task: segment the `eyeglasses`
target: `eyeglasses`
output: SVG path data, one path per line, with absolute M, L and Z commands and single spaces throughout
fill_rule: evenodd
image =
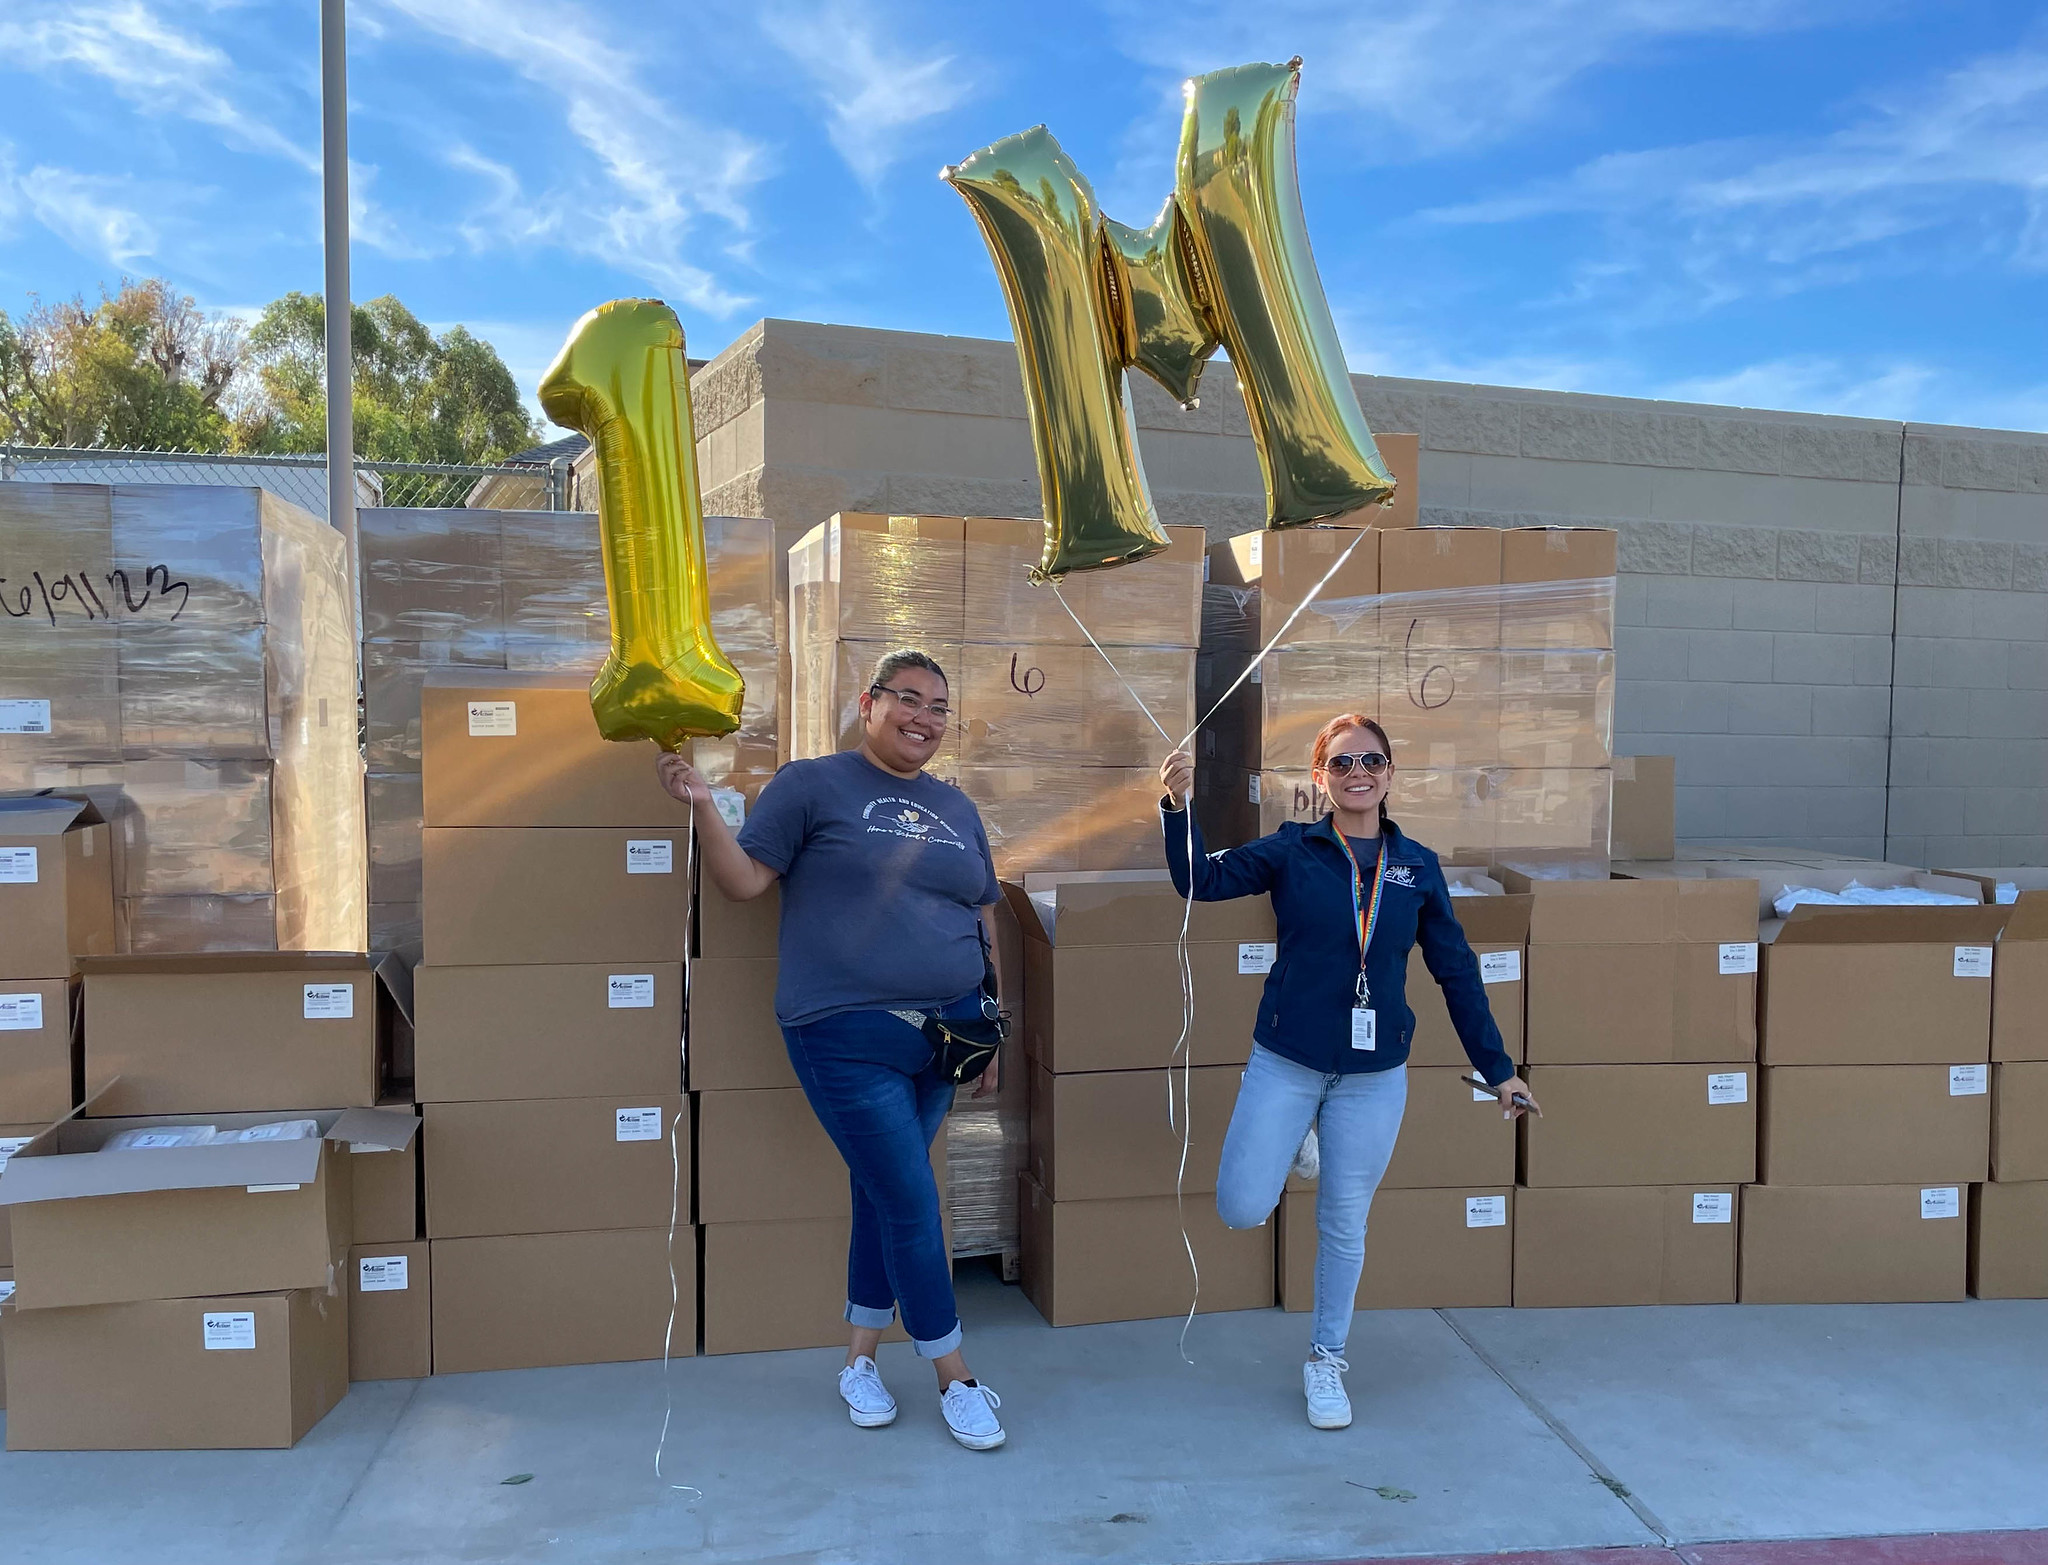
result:
M 1354 767 L 1362 769 L 1367 774 L 1376 776 L 1385 773 L 1391 764 L 1391 758 L 1377 750 L 1353 754 L 1339 754 L 1328 757 L 1323 766 L 1332 775 L 1340 777 L 1349 775 Z
M 870 687 L 870 694 L 885 693 L 894 696 L 907 715 L 914 718 L 925 714 L 942 723 L 949 721 L 952 710 L 947 702 L 928 703 L 917 694 L 878 684 Z

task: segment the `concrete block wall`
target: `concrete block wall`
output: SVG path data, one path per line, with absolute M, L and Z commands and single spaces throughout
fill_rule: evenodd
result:
M 1420 518 L 1424 524 L 1615 526 L 1621 534 L 1617 751 L 1678 756 L 1680 838 L 1749 841 L 1958 865 L 2048 863 L 2048 436 L 1360 376 L 1354 379 L 1372 427 L 1421 435 Z M 786 544 L 837 510 L 1038 516 L 1035 465 L 1010 343 L 769 320 L 754 326 L 692 379 L 707 511 L 771 517 Z M 1215 539 L 1258 527 L 1264 518 L 1256 458 L 1230 366 L 1210 366 L 1200 408 L 1184 412 L 1144 376 L 1131 377 L 1144 462 L 1163 521 L 1204 526 Z

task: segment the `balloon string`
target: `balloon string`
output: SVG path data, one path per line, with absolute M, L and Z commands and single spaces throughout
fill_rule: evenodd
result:
M 1201 1280 L 1198 1262 L 1185 1217 L 1184 1182 L 1191 1149 L 1192 1119 L 1192 1064 L 1191 1039 L 1194 1016 L 1191 927 L 1194 898 L 1194 825 L 1192 799 L 1190 794 L 1181 801 L 1187 829 L 1188 886 L 1177 944 L 1177 958 L 1182 990 L 1182 1023 L 1165 1072 L 1169 1126 L 1181 1136 L 1175 1195 L 1180 1231 L 1190 1268 L 1193 1296 L 1179 1336 L 1179 1352 L 1185 1363 L 1194 1364 L 1185 1344 L 1200 1302 Z M 1227 690 L 1200 718 L 1177 746 L 1146 703 L 1065 597 L 1056 578 L 1050 581 L 1057 599 L 1162 739 L 1179 752 L 1187 749 L 1196 735 L 1280 643 L 1295 622 L 1343 567 L 1366 534 L 1362 529 Z M 1177 1110 L 1174 1095 L 1174 1064 L 1181 1069 L 1181 1098 Z
M 654 1468 L 658 1479 L 663 1478 L 662 1464 L 666 1439 L 672 1423 L 674 1402 L 670 1371 L 673 1335 L 679 1308 L 679 1283 L 674 1262 L 673 1249 L 679 1222 L 680 1198 L 680 1167 L 679 1134 L 682 1111 L 678 1111 L 672 1120 L 669 1137 L 672 1165 L 672 1202 L 666 1254 L 671 1294 L 671 1306 L 665 1331 L 661 1373 L 666 1407 L 654 1457 Z M 694 896 L 696 877 L 696 840 L 693 797 L 689 802 L 685 884 Z M 682 995 L 684 1015 L 688 1014 L 692 970 L 691 949 L 697 933 L 693 927 L 686 929 L 682 967 Z M 673 1483 L 670 1487 L 703 1498 L 701 1489 Z

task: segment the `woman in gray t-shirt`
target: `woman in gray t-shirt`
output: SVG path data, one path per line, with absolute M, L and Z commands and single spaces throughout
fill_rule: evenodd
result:
M 857 749 L 785 765 L 765 789 L 736 837 L 713 808 L 695 812 L 706 870 L 729 901 L 749 901 L 782 884 L 776 1009 L 794 1069 L 814 1110 L 850 1168 L 853 1208 L 846 1317 L 854 1330 L 839 1387 L 854 1425 L 875 1428 L 894 1422 L 897 1406 L 880 1379 L 872 1355 L 899 1308 L 919 1355 L 935 1361 L 944 1416 L 956 1440 L 973 1450 L 1003 1443 L 995 1393 L 974 1380 L 965 1363 L 930 1149 L 954 1097 L 921 1030 L 896 1012 L 971 1015 L 979 1008 L 986 939 L 992 948 L 998 887 L 980 815 L 963 792 L 923 771 L 942 743 L 951 712 L 945 672 L 923 652 L 901 651 L 884 656 L 860 702 L 862 737 Z M 709 806 L 710 788 L 682 756 L 663 754 L 658 761 L 662 784 L 677 798 Z

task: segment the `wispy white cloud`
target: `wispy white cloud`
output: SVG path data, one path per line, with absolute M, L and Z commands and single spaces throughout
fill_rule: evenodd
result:
M 1664 381 L 1653 389 L 1655 395 L 1670 400 L 1750 408 L 1762 408 L 1876 418 L 1907 419 L 1925 416 L 1931 398 L 1939 392 L 1942 374 L 1936 367 L 1913 361 L 1851 362 L 1823 356 L 1794 356 L 1749 364 L 1733 371 Z
M 127 189 L 127 180 L 83 174 L 67 168 L 39 165 L 17 175 L 7 164 L 0 164 L 0 180 L 12 186 L 12 206 L 26 213 L 81 254 L 121 268 L 155 254 L 159 240 L 157 228 L 146 216 L 118 198 Z M 0 213 L 10 205 L 9 195 L 0 189 Z
M 1305 57 L 1302 109 L 1309 114 L 1343 114 L 1362 123 L 1378 156 L 1408 156 L 1475 147 L 1527 127 L 1551 112 L 1573 84 L 1598 68 L 1631 60 L 1665 41 L 1784 32 L 1851 11 L 1848 0 L 1392 0 L 1368 6 L 1353 0 L 1270 0 L 1249 7 L 1238 0 L 1189 0 L 1164 20 L 1155 6 L 1116 0 L 1127 54 L 1146 63 L 1185 74 L 1214 69 L 1219 62 Z
M 827 132 L 834 147 L 863 184 L 872 191 L 902 151 L 908 131 L 921 122 L 946 113 L 966 99 L 973 86 L 971 75 L 951 54 L 913 49 L 885 36 L 884 25 L 870 7 L 851 0 L 825 0 L 821 5 L 782 5 L 767 12 L 760 21 L 767 38 L 800 68 L 828 111 Z
M 373 195 L 380 169 L 350 159 L 348 188 L 350 212 L 349 235 L 352 244 L 366 246 L 394 259 L 419 260 L 445 253 L 445 246 L 437 242 L 430 231 L 385 209 Z
M 174 115 L 218 129 L 234 144 L 284 158 L 311 172 L 319 168 L 318 152 L 303 147 L 236 97 L 235 65 L 222 49 L 174 25 L 142 0 L 119 0 L 109 5 L 15 2 L 0 23 L 0 67 L 44 73 L 72 70 L 84 72 L 106 83 L 116 95 L 147 115 Z
M 562 244 L 668 288 L 696 307 L 724 316 L 746 303 L 695 258 L 690 242 L 697 219 L 708 214 L 742 231 L 752 220 L 746 197 L 764 173 L 762 148 L 747 135 L 685 116 L 645 82 L 640 61 L 607 40 L 602 18 L 580 6 L 534 0 L 374 0 L 381 8 L 470 51 L 486 56 L 558 100 L 569 130 L 603 172 L 585 188 L 549 192 L 539 199 L 576 215 L 549 228 Z M 469 171 L 484 177 L 486 215 L 504 195 L 503 164 L 486 169 L 472 161 Z
M 2048 271 L 2048 50 L 2025 49 L 1974 60 L 1925 85 L 1869 105 L 1846 127 L 1805 143 L 1743 139 L 1611 154 L 1584 164 L 1562 178 L 1426 215 L 1440 224 L 1505 224 L 1558 216 L 1595 217 L 1609 225 L 1610 251 L 1576 283 L 1582 298 L 1645 287 L 1649 308 L 1668 311 L 1707 308 L 1753 293 L 1781 293 L 1881 271 L 1951 262 Z

